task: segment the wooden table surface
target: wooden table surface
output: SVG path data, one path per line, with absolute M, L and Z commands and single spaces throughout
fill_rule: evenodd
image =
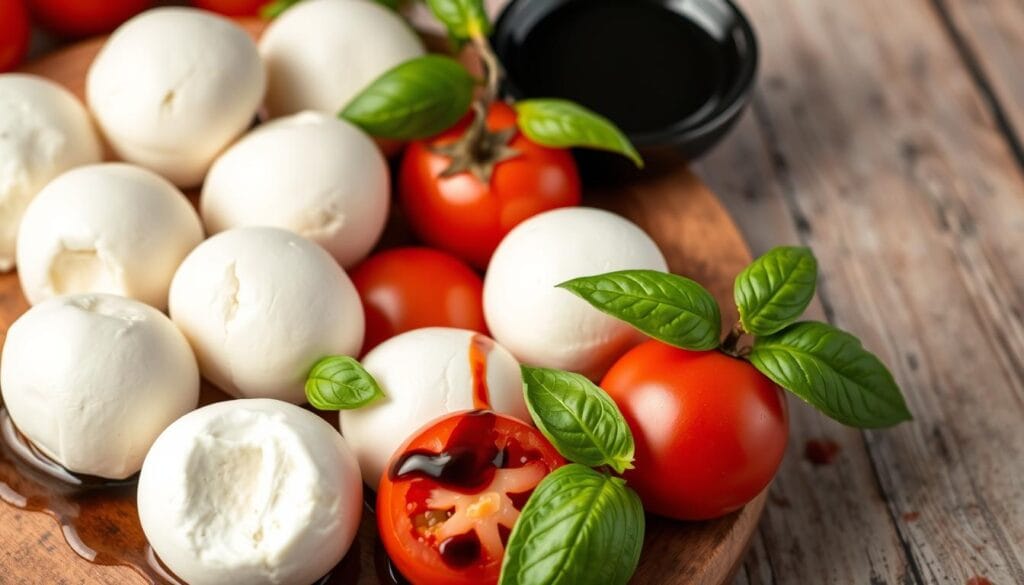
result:
M 822 265 L 818 314 L 856 333 L 893 368 L 916 419 L 893 430 L 862 432 L 836 425 L 792 399 L 792 442 L 738 583 L 1024 585 L 1024 147 L 1024 4 L 1019 0 L 738 0 L 756 26 L 762 51 L 761 79 L 751 107 L 733 134 L 694 168 L 727 204 L 756 253 L 785 242 L 812 246 Z M 804 456 L 807 441 L 834 440 L 840 449 L 832 465 L 814 465 Z

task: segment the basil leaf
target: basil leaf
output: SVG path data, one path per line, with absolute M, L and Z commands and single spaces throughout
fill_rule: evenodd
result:
M 573 585 L 581 583 L 599 583 L 603 585 L 618 585 L 627 583 L 638 565 L 645 529 L 645 518 L 640 500 L 621 478 L 604 475 L 580 464 L 569 464 L 554 471 L 542 480 L 524 507 L 509 537 L 499 580 L 499 585 Z
M 680 348 L 692 350 L 706 350 L 716 348 L 720 343 L 721 321 L 720 309 L 712 295 L 695 281 L 677 275 L 651 270 L 626 270 L 598 275 L 578 278 L 556 285 L 574 293 L 599 310 L 630 324 L 649 336 Z
M 817 262 L 810 249 L 802 247 L 776 247 L 749 265 L 735 280 L 734 295 L 743 329 L 755 335 L 770 335 L 795 322 L 806 309 L 815 293 L 817 277 Z
M 482 0 L 427 0 L 427 4 L 435 17 L 445 25 L 451 37 L 460 41 L 468 40 L 474 37 L 487 37 L 491 31 L 491 25 Z
M 584 147 L 618 153 L 630 159 L 639 169 L 644 166 L 643 160 L 630 141 L 610 120 L 571 101 L 559 99 L 529 99 L 514 104 L 518 114 L 517 123 L 521 131 L 532 141 L 545 146 L 556 148 Z
M 341 117 L 357 125 L 373 136 L 402 140 L 422 139 L 440 133 L 455 124 L 469 109 L 473 95 L 475 81 L 462 65 L 450 58 L 437 55 L 427 55 L 401 64 L 385 73 L 354 98 L 340 113 Z
M 593 467 L 607 465 L 619 473 L 631 468 L 635 450 L 634 440 L 628 425 L 618 408 L 606 392 L 581 375 L 559 370 L 522 366 L 526 404 L 536 425 L 562 455 L 571 461 Z
M 276 18 L 284 12 L 296 4 L 297 4 L 302 0 L 273 0 L 262 6 L 260 10 L 260 17 L 266 20 L 271 20 Z
M 347 356 L 331 356 L 322 359 L 316 363 L 308 375 L 305 387 L 306 396 L 312 406 L 321 410 L 349 410 L 358 408 L 385 396 L 375 380 L 355 359 Z
M 876 356 L 864 349 L 856 337 L 824 323 L 809 321 L 794 324 L 773 335 L 756 339 L 749 359 L 759 371 L 830 417 L 846 425 L 865 428 L 889 426 L 912 418 L 899 388 L 888 369 Z

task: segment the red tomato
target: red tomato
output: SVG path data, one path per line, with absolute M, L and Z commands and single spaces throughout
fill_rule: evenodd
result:
M 351 272 L 351 277 L 361 297 L 366 317 L 366 335 L 363 347 L 364 353 L 389 338 L 401 333 L 422 327 L 439 326 L 461 328 L 487 333 L 482 306 L 482 280 L 473 270 L 456 258 L 445 253 L 427 248 L 400 248 L 380 252 L 368 258 Z
M 718 517 L 742 507 L 770 483 L 782 460 L 788 436 L 788 418 L 782 391 L 747 362 L 716 351 L 700 352 L 681 350 L 656 341 L 647 341 L 624 355 L 608 372 L 601 384 L 616 402 L 632 429 L 636 445 L 635 468 L 624 475 L 630 486 L 638 492 L 647 511 L 682 520 L 700 520 Z
M 12 70 L 20 64 L 28 49 L 30 34 L 28 15 L 22 0 L 0 0 L 0 72 Z
M 193 0 L 193 4 L 197 7 L 222 14 L 228 16 L 236 17 L 247 16 L 258 16 L 262 7 L 273 1 L 271 0 Z
M 39 23 L 46 28 L 61 35 L 72 37 L 81 37 L 110 32 L 124 22 L 152 5 L 152 0 L 28 0 L 32 14 Z
M 516 419 L 486 411 L 472 411 L 445 416 L 427 425 L 397 451 L 379 485 L 377 501 L 377 520 L 380 537 L 395 566 L 409 580 L 417 585 L 481 585 L 497 582 L 508 534 L 533 489 L 549 472 L 566 462 L 536 429 Z
M 452 129 L 429 141 L 411 143 L 403 156 L 399 180 L 399 192 L 414 232 L 426 243 L 450 252 L 480 268 L 484 268 L 501 239 L 515 226 L 526 219 L 547 210 L 579 204 L 581 198 L 579 177 L 574 160 L 568 151 L 539 146 L 517 132 L 509 146 L 520 154 L 496 164 L 489 185 L 467 172 L 446 178 L 438 177 L 450 164 L 451 158 L 432 151 L 432 147 L 451 143 L 463 134 L 468 124 L 464 121 Z M 505 103 L 495 103 L 490 110 L 487 123 L 491 131 L 515 127 L 517 114 Z

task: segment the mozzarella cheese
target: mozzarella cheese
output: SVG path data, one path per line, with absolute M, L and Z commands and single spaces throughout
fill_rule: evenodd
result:
M 36 305 L 10 326 L 0 361 L 0 384 L 3 400 L 15 425 L 41 451 L 73 472 L 121 480 L 139 471 L 146 453 L 156 438 L 173 421 L 196 407 L 199 393 L 199 375 L 195 359 L 184 337 L 162 313 L 143 303 L 110 295 L 84 294 L 57 298 Z
M 595 379 L 601 376 L 614 360 L 643 338 L 631 326 L 603 313 L 556 285 L 573 278 L 629 269 L 668 270 L 665 259 L 651 238 L 636 225 L 618 215 L 603 210 L 576 207 L 554 210 L 537 215 L 514 228 L 499 245 L 489 265 L 484 284 L 484 308 L 487 324 L 495 339 L 510 349 L 519 360 L 532 365 L 575 371 Z
M 223 402 L 201 408 L 179 419 L 160 435 L 147 456 L 138 483 L 138 510 L 144 533 L 158 556 L 174 574 L 192 585 L 303 585 L 315 582 L 339 562 L 348 551 L 357 533 L 362 511 L 362 490 L 357 463 L 341 436 L 328 423 L 300 407 L 272 399 L 249 399 Z
M 288 231 L 269 227 L 244 227 L 225 231 L 203 242 L 186 258 L 173 278 L 169 299 L 170 315 L 188 339 L 196 353 L 203 376 L 228 393 L 246 398 L 275 398 L 295 403 L 305 402 L 304 385 L 307 374 L 317 360 L 328 355 L 357 355 L 363 341 L 364 319 L 361 303 L 351 280 L 327 252 L 309 240 Z
M 487 337 L 469 330 L 434 327 L 406 332 L 382 343 L 365 356 L 361 363 L 382 387 L 385 397 L 359 409 L 339 412 L 340 429 L 358 459 L 365 482 L 375 489 L 390 457 L 416 429 L 445 414 L 485 406 L 477 395 L 478 384 L 485 388 L 484 397 L 491 410 L 530 421 L 523 397 L 523 384 L 518 362 L 507 350 Z
M 29 302 L 35 304 L 55 296 L 83 292 L 103 292 L 136 299 L 162 310 L 166 308 L 170 282 L 181 261 L 203 238 L 203 230 L 198 216 L 183 194 L 165 179 L 145 169 L 120 162 L 79 167 L 60 176 L 42 190 L 25 213 L 18 239 L 17 254 L 21 286 Z
M 320 244 L 344 267 L 350 267 L 366 256 L 377 242 L 384 228 L 390 199 L 389 172 L 384 158 L 372 140 L 358 128 L 337 117 L 315 112 L 307 112 L 266 124 L 246 136 L 229 149 L 214 163 L 204 185 L 201 201 L 201 214 L 210 234 L 244 225 L 269 225 L 291 230 Z
M 121 159 L 150 168 L 184 188 L 198 185 L 215 157 L 250 125 L 262 100 L 266 82 L 265 72 L 254 42 L 245 31 L 229 20 L 205 11 L 188 8 L 161 8 L 147 11 L 131 19 L 115 31 L 89 68 L 86 87 L 88 103 L 106 137 Z
M 268 67 L 269 79 L 266 104 L 271 116 L 282 116 L 306 110 L 315 110 L 335 115 L 354 97 L 382 74 L 405 61 L 422 56 L 425 52 L 422 44 L 409 25 L 392 10 L 368 0 L 307 0 L 290 9 L 272 22 L 260 40 L 259 47 Z
M 99 162 L 102 157 L 102 148 L 87 111 L 73 95 L 61 87 L 43 78 L 20 74 L 0 74 L 0 273 L 13 269 L 15 261 L 15 246 L 19 225 L 25 209 L 41 188 L 60 173 L 79 165 Z

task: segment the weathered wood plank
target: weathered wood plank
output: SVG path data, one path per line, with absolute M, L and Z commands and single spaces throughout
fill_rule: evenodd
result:
M 907 395 L 917 420 L 896 429 L 862 434 L 863 438 L 796 410 L 793 419 L 793 442 L 743 578 L 747 582 L 848 583 L 965 582 L 978 575 L 997 583 L 1024 583 L 1024 381 L 1024 182 L 1012 152 L 930 0 L 827 2 L 799 0 L 783 3 L 748 0 L 744 3 L 758 27 L 763 49 L 763 76 L 751 116 L 719 152 L 698 167 L 704 177 L 728 202 L 757 251 L 793 236 L 813 246 L 823 265 L 821 297 L 833 322 L 855 331 L 892 366 Z M 801 439 L 828 436 L 842 446 L 834 464 L 816 467 L 800 458 Z M 783 209 L 792 219 L 789 227 L 776 219 Z

